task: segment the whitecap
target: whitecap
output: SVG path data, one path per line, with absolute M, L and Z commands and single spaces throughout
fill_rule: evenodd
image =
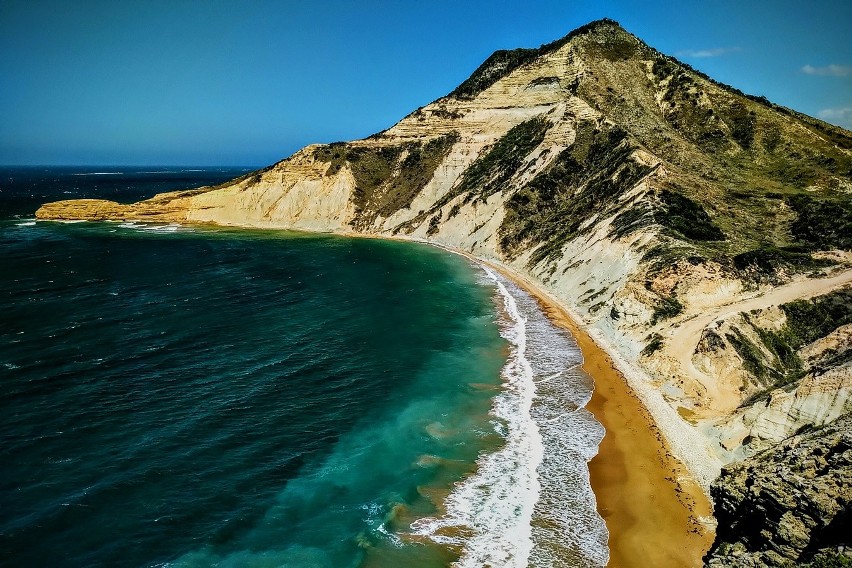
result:
M 494 281 L 502 298 L 505 318 L 501 322 L 501 335 L 512 344 L 512 351 L 502 371 L 504 391 L 495 397 L 491 412 L 505 428 L 505 445 L 497 451 L 478 458 L 476 473 L 456 485 L 445 501 L 446 513 L 440 518 L 422 518 L 412 524 L 413 534 L 429 537 L 438 544 L 461 544 L 463 548 L 461 557 L 455 566 L 472 568 L 488 565 L 509 568 L 527 566 L 532 547 L 532 514 L 539 495 L 540 485 L 536 471 L 543 458 L 544 450 L 538 428 L 530 414 L 535 392 L 532 368 L 526 356 L 526 319 L 519 312 L 515 300 L 498 277 L 489 268 L 484 268 L 489 277 Z M 459 537 L 441 534 L 445 529 L 464 529 L 458 532 L 471 536 Z
M 603 426 L 584 407 L 592 397 L 593 381 L 581 370 L 582 354 L 569 332 L 555 326 L 540 309 L 535 299 L 510 281 L 485 268 L 487 278 L 495 282 L 504 301 L 505 321 L 501 321 L 502 335 L 512 344 L 512 351 L 503 371 L 505 391 L 496 397 L 493 408 L 495 431 L 507 441 L 505 447 L 478 460 L 475 474 L 456 485 L 445 503 L 446 513 L 443 517 L 420 519 L 411 526 L 414 534 L 427 536 L 439 544 L 461 546 L 463 555 L 454 566 L 469 567 L 488 565 L 505 567 L 526 566 L 537 567 L 567 565 L 585 568 L 605 566 L 609 558 L 607 528 L 598 511 L 589 478 L 588 461 L 595 456 L 604 434 Z
M 141 229 L 146 231 L 161 232 L 174 232 L 178 231 L 182 226 L 178 224 L 170 224 L 168 225 L 142 225 Z

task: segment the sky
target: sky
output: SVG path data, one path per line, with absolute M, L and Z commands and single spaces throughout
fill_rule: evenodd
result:
M 852 1 L 702 1 L 442 0 L 194 1 L 76 1 L 0 0 L 0 165 L 222 165 L 263 166 L 282 159 L 307 144 L 361 138 L 389 127 L 414 109 L 451 92 L 495 49 L 539 47 L 596 18 L 611 17 L 651 46 L 744 91 L 852 130 Z

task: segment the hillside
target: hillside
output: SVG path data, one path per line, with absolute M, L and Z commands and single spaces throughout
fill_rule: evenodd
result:
M 611 353 L 677 453 L 706 488 L 725 464 L 766 451 L 804 427 L 826 425 L 852 409 L 852 133 L 725 86 L 647 45 L 610 20 L 600 20 L 540 48 L 497 51 L 452 93 L 412 112 L 393 127 L 363 140 L 309 146 L 280 162 L 222 186 L 165 194 L 130 206 L 90 199 L 46 204 L 36 214 L 41 219 L 171 221 L 351 233 L 425 239 L 503 264 L 537 283 L 567 305 Z

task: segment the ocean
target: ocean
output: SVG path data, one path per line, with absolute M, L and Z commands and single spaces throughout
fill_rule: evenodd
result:
M 604 430 L 584 408 L 594 385 L 579 367 L 583 359 L 571 336 L 545 319 L 534 299 L 504 277 L 459 255 L 426 244 L 288 232 L 181 226 L 176 224 L 35 222 L 32 214 L 41 202 L 89 196 L 131 202 L 164 191 L 216 184 L 246 172 L 235 168 L 79 168 L 0 168 L 0 566 L 250 566 L 262 567 L 601 566 L 607 562 L 606 529 L 595 507 L 585 463 L 595 454 Z

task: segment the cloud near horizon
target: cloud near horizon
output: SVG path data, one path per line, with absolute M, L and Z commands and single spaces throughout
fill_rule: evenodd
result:
M 831 76 L 842 77 L 852 75 L 852 66 L 840 65 L 832 64 L 820 67 L 816 67 L 809 64 L 802 66 L 801 71 L 807 75 L 824 76 Z
M 830 108 L 824 109 L 818 112 L 818 117 L 828 122 L 838 125 L 847 129 L 852 129 L 852 106 L 839 108 Z
M 739 47 L 721 47 L 719 48 L 703 49 L 697 50 L 691 49 L 683 50 L 676 52 L 677 57 L 698 58 L 704 58 L 717 57 L 741 51 L 743 49 Z

